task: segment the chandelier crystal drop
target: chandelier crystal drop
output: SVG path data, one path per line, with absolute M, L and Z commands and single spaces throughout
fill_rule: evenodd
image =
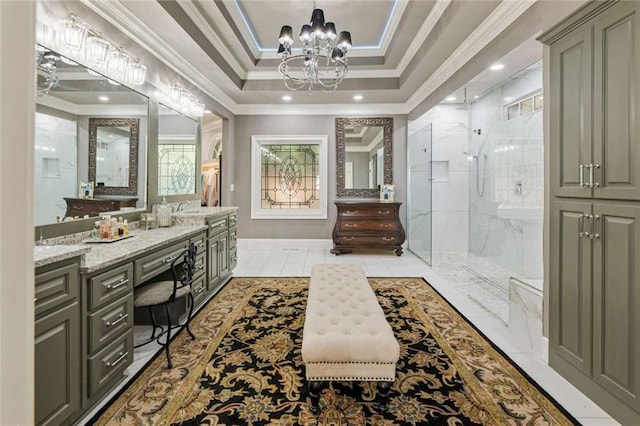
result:
M 338 37 L 334 22 L 325 22 L 324 11 L 316 8 L 315 0 L 310 23 L 302 25 L 299 38 L 303 46 L 300 54 L 292 54 L 293 40 L 293 31 L 291 26 L 287 25 L 282 26 L 278 40 L 279 44 L 278 54 L 282 57 L 278 68 L 284 79 L 285 86 L 290 90 L 308 89 L 310 92 L 317 88 L 324 92 L 333 92 L 348 73 L 347 60 L 347 54 L 352 45 L 350 31 L 341 31 Z M 337 39 L 335 46 L 331 44 Z

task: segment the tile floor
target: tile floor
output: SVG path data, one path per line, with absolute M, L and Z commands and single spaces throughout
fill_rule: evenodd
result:
M 337 256 L 330 253 L 331 240 L 258 240 L 238 239 L 238 264 L 233 272 L 234 276 L 258 277 L 263 276 L 274 277 L 281 276 L 286 277 L 309 276 L 313 264 L 320 263 L 354 263 L 362 265 L 368 277 L 423 277 L 470 321 L 498 346 L 566 409 L 585 426 L 610 426 L 619 424 L 606 413 L 553 370 L 542 360 L 542 356 L 512 339 L 505 323 L 497 318 L 496 314 L 467 296 L 475 284 L 464 280 L 473 280 L 475 275 L 464 270 L 454 269 L 454 263 L 446 262 L 436 263 L 435 271 L 408 250 L 399 258 L 392 252 L 379 251 L 361 252 Z M 152 344 L 136 349 L 133 363 L 128 369 L 126 374 L 130 378 L 145 365 L 158 350 L 158 346 Z M 139 341 L 150 334 L 150 327 L 135 326 L 135 340 Z M 100 407 L 96 408 L 84 418 L 84 422 L 90 420 Z M 482 303 L 491 305 L 490 296 L 484 295 Z M 110 395 L 114 395 L 126 384 L 126 380 Z M 111 396 L 106 396 L 105 401 L 109 400 Z M 498 301 L 497 306 L 503 306 Z

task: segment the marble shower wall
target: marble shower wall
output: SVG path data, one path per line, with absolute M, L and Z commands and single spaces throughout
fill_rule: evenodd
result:
M 469 160 L 469 251 L 498 264 L 525 278 L 542 278 L 542 257 L 543 157 L 543 119 L 541 110 L 506 120 L 506 105 L 540 92 L 542 88 L 542 63 L 535 63 L 472 103 L 470 109 L 472 130 L 469 147 L 471 155 L 478 156 Z
M 410 127 L 410 131 L 425 127 L 427 123 L 431 123 L 431 130 L 432 152 L 431 156 L 432 202 L 432 252 L 468 252 L 469 201 L 468 196 L 469 172 L 469 166 L 466 156 L 463 152 L 467 150 L 468 139 L 467 118 L 467 109 L 461 105 L 438 105 L 425 114 Z M 412 149 L 420 148 L 409 145 L 409 163 L 410 169 L 415 166 Z M 414 217 L 415 224 L 413 228 L 410 221 L 409 229 L 419 228 L 418 217 Z M 414 184 L 414 174 L 411 175 L 412 187 Z M 415 201 L 415 194 L 411 194 L 411 198 Z
M 76 142 L 77 126 L 76 122 L 40 113 L 35 113 L 35 159 L 34 166 L 35 170 L 34 187 L 35 200 L 34 219 L 35 225 L 51 223 L 56 222 L 56 216 L 63 217 L 66 211 L 66 204 L 63 197 L 78 197 L 77 171 L 78 167 Z

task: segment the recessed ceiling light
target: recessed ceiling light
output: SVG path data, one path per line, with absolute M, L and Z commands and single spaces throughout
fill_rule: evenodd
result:
M 97 98 L 101 101 L 109 101 L 109 97 L 105 96 L 100 96 Z
M 363 98 L 363 96 L 361 95 L 354 95 L 353 98 L 355 100 L 362 100 Z
M 282 95 L 282 100 L 287 101 L 293 100 L 292 99 L 292 97 L 288 95 L 284 95 L 283 97 Z
M 456 99 L 456 97 L 452 96 L 450 96 L 446 98 L 446 101 L 455 101 Z
M 212 114 L 212 111 L 207 109 L 206 111 L 205 109 L 205 113 L 210 114 Z
M 478 99 L 479 97 L 479 95 L 475 95 L 474 98 L 474 99 Z
M 502 64 L 497 63 L 495 64 L 490 66 L 490 70 L 495 71 L 496 71 L 500 70 L 504 68 L 504 65 Z
M 512 100 L 514 98 L 510 97 L 506 97 L 505 96 L 504 101 L 508 102 Z

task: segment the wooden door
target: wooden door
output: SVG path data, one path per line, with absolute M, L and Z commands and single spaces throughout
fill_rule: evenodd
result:
M 622 400 L 636 409 L 640 409 L 640 313 L 640 206 L 597 203 L 594 206 L 594 213 L 599 219 L 595 220 L 593 232 L 599 234 L 599 238 L 594 239 L 593 284 L 594 328 L 593 339 L 594 364 L 593 375 L 594 380 Z
M 77 301 L 64 308 L 38 319 L 35 324 L 35 417 L 37 425 L 61 425 L 80 408 L 81 400 L 80 355 L 80 322 L 79 305 Z
M 554 366 L 555 357 L 562 358 L 588 375 L 590 374 L 592 349 L 591 342 L 591 273 L 592 243 L 590 238 L 580 234 L 589 231 L 589 217 L 591 213 L 591 203 L 576 201 L 554 201 L 551 206 L 550 291 L 550 364 Z
M 558 41 L 551 46 L 551 84 L 550 88 L 552 121 L 550 127 L 551 171 L 551 192 L 553 196 L 574 197 L 590 197 L 592 192 L 589 188 L 580 184 L 588 178 L 586 171 L 579 166 L 586 166 L 592 162 L 592 131 L 591 127 L 592 89 L 592 27 L 587 27 L 576 31 Z
M 594 197 L 614 199 L 640 200 L 640 153 L 638 127 L 640 123 L 640 109 L 638 105 L 640 98 L 640 32 L 637 24 L 639 3 L 634 1 L 618 4 L 602 13 L 594 23 L 595 40 L 594 45 L 594 108 L 593 123 L 594 153 L 593 162 L 601 167 L 594 169 Z

